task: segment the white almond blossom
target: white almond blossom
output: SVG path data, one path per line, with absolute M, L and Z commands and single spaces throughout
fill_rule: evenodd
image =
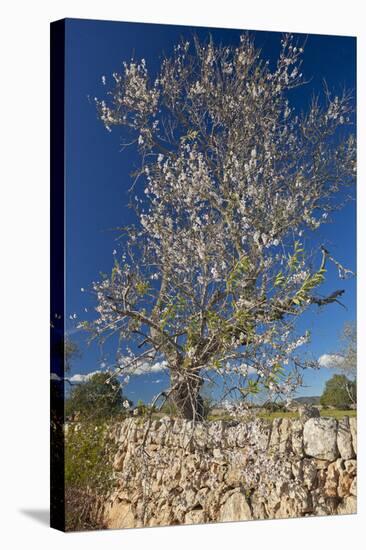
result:
M 137 214 L 136 225 L 123 228 L 120 244 L 124 257 L 114 252 L 114 265 L 111 275 L 92 285 L 98 302 L 94 331 L 103 340 L 110 334 L 118 334 L 119 352 L 126 358 L 120 368 L 131 373 L 143 363 L 152 365 L 163 360 L 171 376 L 171 387 L 166 391 L 184 417 L 198 419 L 202 413 L 201 386 L 210 377 L 230 399 L 245 399 L 262 391 L 287 396 L 301 384 L 303 368 L 316 365 L 297 355 L 298 347 L 308 342 L 308 336 L 298 335 L 295 321 L 311 306 L 321 307 L 337 301 L 344 291 L 338 290 L 326 296 L 320 295 L 331 257 L 326 249 L 311 250 L 304 237 L 329 221 L 329 214 L 340 207 L 352 191 L 355 179 L 356 145 L 351 126 L 352 102 L 348 94 L 333 98 L 327 92 L 324 106 L 317 100 L 313 100 L 307 113 L 298 115 L 289 102 L 288 91 L 303 84 L 300 68 L 302 51 L 289 35 L 284 36 L 278 61 L 274 68 L 262 60 L 252 40 L 244 34 L 237 46 L 223 47 L 209 44 L 183 42 L 176 47 L 172 56 L 164 59 L 157 75 L 149 74 L 145 60 L 125 62 L 122 74 L 114 74 L 115 87 L 108 91 L 105 99 L 96 101 L 99 116 L 106 128 L 121 130 L 124 146 L 137 143 L 142 165 L 136 174 L 133 187 L 140 184 L 141 192 L 133 202 Z

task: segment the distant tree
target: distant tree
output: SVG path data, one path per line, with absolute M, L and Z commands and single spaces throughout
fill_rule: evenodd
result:
M 138 412 L 140 415 L 144 415 L 148 412 L 148 408 L 147 406 L 142 399 L 139 399 L 137 402 L 136 409 L 137 407 Z
M 67 416 L 78 413 L 81 419 L 89 420 L 106 419 L 124 411 L 122 389 L 121 385 L 116 378 L 111 378 L 111 374 L 107 372 L 101 372 L 95 374 L 86 382 L 73 387 L 70 394 L 65 403 L 65 412 Z
M 183 41 L 175 47 L 171 57 L 163 59 L 158 75 L 149 74 L 145 60 L 125 62 L 122 74 L 114 73 L 104 100 L 96 100 L 98 113 L 107 130 L 122 129 L 122 147 L 135 146 L 141 158 L 141 164 L 135 174 L 131 204 L 137 212 L 137 224 L 121 228 L 122 255 L 116 255 L 112 273 L 93 285 L 99 316 L 94 325 L 95 333 L 103 340 L 114 332 L 118 337 L 117 363 L 121 374 L 163 360 L 170 373 L 169 397 L 183 418 L 200 419 L 203 414 L 202 388 L 206 378 L 212 375 L 227 395 L 247 398 L 265 388 L 273 395 L 288 397 L 301 382 L 304 366 L 313 366 L 295 351 L 309 340 L 309 333 L 297 334 L 295 321 L 313 306 L 325 306 L 338 301 L 344 290 L 335 288 L 328 296 L 319 294 L 330 261 L 335 262 L 343 279 L 349 272 L 336 262 L 324 247 L 311 250 L 312 232 L 331 219 L 331 213 L 341 208 L 354 184 L 356 168 L 356 141 L 351 128 L 353 103 L 349 93 L 334 97 L 326 90 L 324 104 L 314 97 L 307 112 L 299 116 L 289 102 L 289 91 L 304 83 L 301 71 L 302 48 L 289 35 L 283 38 L 277 63 L 273 66 L 264 60 L 250 37 L 244 35 L 236 46 L 215 45 L 211 39 L 205 43 Z
M 81 357 L 81 353 L 79 347 L 77 343 L 66 336 L 65 338 L 55 339 L 53 343 L 52 351 L 52 355 L 59 360 L 63 360 L 64 371 L 65 373 L 70 371 L 73 360 Z
M 73 359 L 80 358 L 81 356 L 80 350 L 78 344 L 72 340 L 70 338 L 66 337 L 64 343 L 64 366 L 65 372 L 66 372 L 70 371 L 71 367 L 71 363 Z
M 160 412 L 170 416 L 176 416 L 178 413 L 177 408 L 173 402 L 172 401 L 172 400 L 167 399 L 161 407 L 159 408 Z
M 217 399 L 215 395 L 216 386 L 214 382 L 209 379 L 207 379 L 203 385 L 201 393 L 203 409 L 203 417 L 206 418 L 214 407 L 217 406 Z
M 340 367 L 345 374 L 353 379 L 357 378 L 356 377 L 357 371 L 357 332 L 355 323 L 350 322 L 345 324 L 343 330 L 341 337 L 344 345 L 340 353 L 342 358 L 342 361 Z
M 347 322 L 344 326 L 341 335 L 341 343 L 342 347 L 333 353 L 326 355 L 327 361 L 327 366 L 333 368 L 354 380 L 356 379 L 357 371 L 357 331 L 355 322 Z
M 334 407 L 340 409 L 348 408 L 351 405 L 356 404 L 356 382 L 348 379 L 345 375 L 335 374 L 331 379 L 326 382 L 324 391 L 320 399 L 321 405 L 325 407 Z
M 263 408 L 268 411 L 271 412 L 282 412 L 286 411 L 286 407 L 284 403 L 282 402 L 268 401 L 263 404 Z

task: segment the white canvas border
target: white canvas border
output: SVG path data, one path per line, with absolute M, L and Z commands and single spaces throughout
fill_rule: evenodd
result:
M 129 4 L 116 1 L 56 1 L 48 3 L 38 0 L 31 2 L 14 1 L 2 6 L 2 84 L 0 89 L 3 121 L 1 197 L 2 252 L 1 282 L 2 296 L 1 335 L 3 385 L 2 398 L 2 435 L 1 470 L 4 475 L 1 501 L 2 537 L 8 540 L 4 547 L 20 548 L 28 545 L 39 548 L 100 548 L 203 548 L 221 549 L 236 545 L 254 548 L 296 548 L 361 547 L 365 518 L 365 484 L 362 466 L 365 447 L 364 428 L 365 416 L 362 398 L 365 392 L 365 376 L 362 368 L 366 358 L 365 326 L 366 306 L 365 251 L 365 157 L 365 107 L 360 98 L 366 97 L 365 72 L 365 29 L 362 25 L 362 3 L 354 0 L 309 1 L 301 3 L 286 0 L 246 2 L 227 0 L 223 2 L 185 0 L 181 3 L 175 2 L 139 0 Z M 359 429 L 360 433 L 359 512 L 357 516 L 267 521 L 205 526 L 162 528 L 63 535 L 52 530 L 23 511 L 46 510 L 48 505 L 48 381 L 49 237 L 49 21 L 65 17 L 72 17 L 242 28 L 250 29 L 350 35 L 358 37 L 358 109 L 359 159 L 358 194 L 358 310 L 359 332 Z

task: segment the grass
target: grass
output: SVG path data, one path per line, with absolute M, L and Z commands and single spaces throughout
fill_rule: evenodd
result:
M 220 421 L 228 421 L 233 420 L 231 416 L 228 414 L 215 415 L 215 414 L 210 415 L 210 413 L 207 417 L 207 419 L 209 422 Z
M 320 416 L 325 417 L 332 417 L 338 419 L 345 417 L 343 416 L 353 417 L 357 417 L 357 410 L 347 410 L 325 409 L 320 411 Z M 271 413 L 260 413 L 258 417 L 264 418 L 270 420 L 277 418 L 285 418 L 296 419 L 299 417 L 297 412 L 275 412 Z
M 259 413 L 258 417 L 263 418 L 269 420 L 273 420 L 277 418 L 283 418 L 296 419 L 299 417 L 298 413 L 294 411 L 295 412 L 290 411 L 292 412 L 265 412 Z
M 345 417 L 343 416 L 353 417 L 357 416 L 357 410 L 347 410 L 325 409 L 320 411 L 320 415 L 323 417 L 332 417 L 338 419 Z M 281 418 L 298 419 L 299 417 L 298 412 L 294 411 L 289 412 L 263 412 L 258 414 L 258 417 L 269 420 L 273 420 L 277 418 Z M 207 419 L 209 421 L 220 421 L 218 420 L 228 421 L 232 419 L 229 414 L 223 414 L 221 415 L 209 415 Z
M 323 417 L 332 417 L 338 419 L 345 417 L 343 416 L 353 417 L 357 416 L 357 410 L 345 410 L 329 409 L 325 409 L 320 411 L 320 415 Z M 273 420 L 277 418 L 299 419 L 298 412 L 294 411 L 289 412 L 260 412 L 257 417 L 269 420 Z M 207 418 L 208 422 L 221 421 L 228 421 L 233 420 L 231 416 L 227 413 L 221 414 L 209 414 Z M 165 413 L 160 413 L 153 413 L 151 419 L 154 420 L 160 420 L 162 417 L 168 415 Z M 173 418 L 176 417 L 172 414 Z M 147 418 L 145 417 L 138 417 L 141 418 Z
M 337 419 L 341 418 L 345 416 L 352 417 L 357 417 L 357 411 L 355 410 L 325 410 L 321 411 L 321 416 L 328 417 L 333 417 Z

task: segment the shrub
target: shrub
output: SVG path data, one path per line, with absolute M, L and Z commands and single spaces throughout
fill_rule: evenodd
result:
M 114 445 L 108 437 L 108 424 L 85 423 L 69 427 L 65 442 L 65 464 L 66 530 L 100 529 L 102 525 L 101 506 L 105 497 L 111 490 L 114 484 L 114 477 L 112 465 L 112 460 L 115 453 Z

